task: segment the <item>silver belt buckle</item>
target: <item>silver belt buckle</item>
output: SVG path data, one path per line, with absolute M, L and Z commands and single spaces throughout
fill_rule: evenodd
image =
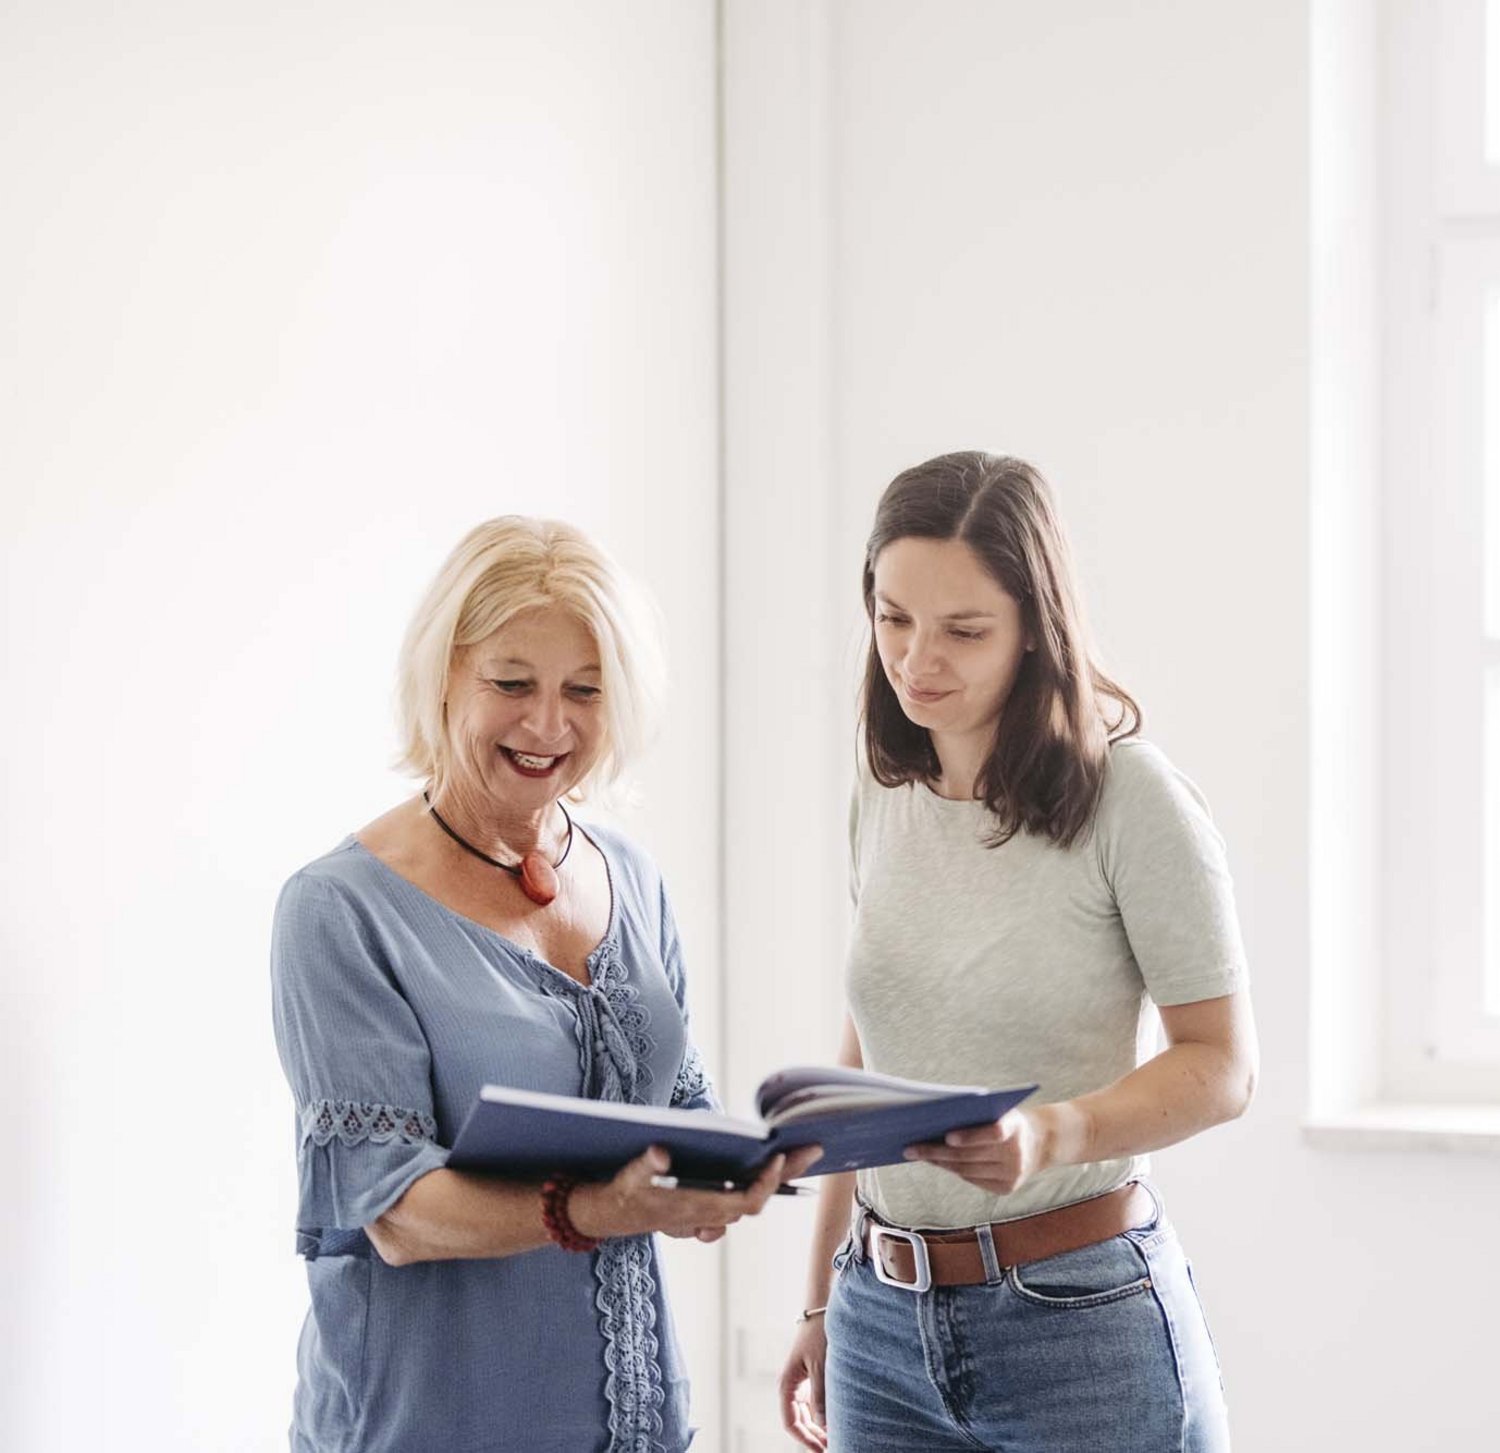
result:
M 932 1285 L 930 1260 L 925 1242 L 919 1234 L 902 1228 L 891 1227 L 872 1222 L 868 1226 L 871 1239 L 870 1252 L 877 1279 L 887 1285 L 918 1293 L 929 1291 Z M 880 1252 L 880 1239 L 887 1237 L 904 1241 L 912 1247 L 915 1279 L 911 1282 L 900 1281 L 887 1273 Z

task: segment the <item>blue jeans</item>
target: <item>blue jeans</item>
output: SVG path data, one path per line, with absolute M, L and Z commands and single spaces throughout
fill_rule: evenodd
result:
M 833 1261 L 836 1271 L 827 1311 L 826 1415 L 832 1453 L 1119 1453 L 1229 1453 L 1229 1433 L 1217 1358 L 1187 1262 L 1174 1232 L 1159 1211 L 1152 1223 L 1093 1246 L 1004 1270 L 987 1284 L 935 1288 L 919 1294 L 881 1283 L 852 1233 Z

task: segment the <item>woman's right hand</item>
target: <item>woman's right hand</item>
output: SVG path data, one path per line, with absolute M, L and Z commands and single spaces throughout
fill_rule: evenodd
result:
M 817 1315 L 798 1325 L 795 1339 L 779 1381 L 779 1392 L 783 1425 L 790 1435 L 806 1448 L 820 1451 L 828 1448 L 824 1386 L 824 1374 L 827 1346 L 823 1315 Z
M 746 1215 L 757 1215 L 780 1183 L 798 1176 L 821 1155 L 821 1147 L 812 1146 L 775 1156 L 745 1191 L 727 1192 L 656 1188 L 651 1185 L 651 1177 L 670 1173 L 670 1158 L 664 1149 L 653 1146 L 623 1167 L 610 1181 L 577 1185 L 568 1201 L 569 1218 L 580 1233 L 595 1239 L 660 1232 L 677 1237 L 694 1237 L 706 1241 L 717 1240 L 727 1227 Z

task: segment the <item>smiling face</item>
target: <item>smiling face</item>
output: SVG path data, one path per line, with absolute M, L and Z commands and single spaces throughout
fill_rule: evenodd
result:
M 504 813 L 540 811 L 576 786 L 596 764 L 607 738 L 598 647 L 588 627 L 573 613 L 557 606 L 521 612 L 484 640 L 455 652 L 446 702 L 453 791 L 462 799 L 486 798 Z
M 874 562 L 874 634 L 881 665 L 903 712 L 912 722 L 929 730 L 941 756 L 944 738 L 981 742 L 987 747 L 1028 648 L 1020 604 L 1004 590 L 964 541 L 903 537 L 888 544 Z

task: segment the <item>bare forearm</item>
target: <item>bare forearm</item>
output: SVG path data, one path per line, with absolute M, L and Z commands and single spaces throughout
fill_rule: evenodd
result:
M 805 1306 L 812 1308 L 826 1305 L 831 1279 L 831 1260 L 848 1230 L 855 1191 L 856 1179 L 854 1172 L 823 1176 L 811 1247 Z
M 549 1238 L 542 1220 L 540 1191 L 536 1186 L 478 1177 L 440 1168 L 417 1179 L 387 1212 L 366 1229 L 381 1259 L 395 1265 L 426 1261 L 509 1256 L 548 1244 Z
M 394 1265 L 437 1260 L 504 1257 L 544 1246 L 551 1240 L 543 1220 L 541 1191 L 532 1184 L 491 1180 L 441 1168 L 417 1179 L 388 1211 L 365 1229 L 381 1258 Z M 798 1176 L 822 1154 L 819 1146 L 807 1146 L 786 1155 L 774 1155 L 749 1187 L 731 1192 L 656 1187 L 655 1178 L 670 1167 L 669 1156 L 659 1147 L 651 1147 L 621 1168 L 609 1181 L 580 1183 L 567 1198 L 567 1215 L 577 1233 L 594 1240 L 654 1233 L 711 1239 L 744 1216 L 759 1214 L 781 1180 Z
M 1253 1059 L 1204 1043 L 1181 1043 L 1172 1046 L 1111 1085 L 1076 1099 L 1039 1107 L 1033 1112 L 1043 1137 L 1043 1164 L 1068 1165 L 1142 1154 L 1171 1145 L 1242 1113 L 1252 1096 L 1255 1077 Z

